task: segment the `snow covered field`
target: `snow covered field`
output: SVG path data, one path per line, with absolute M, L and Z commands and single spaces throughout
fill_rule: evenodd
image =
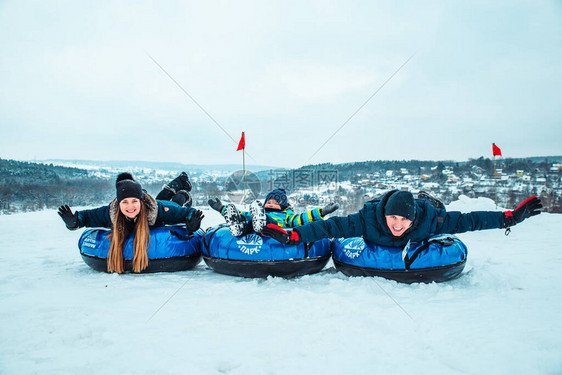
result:
M 81 231 L 69 232 L 54 210 L 0 217 L 0 374 L 365 374 L 382 373 L 405 374 L 562 374 L 562 250 L 558 236 L 562 227 L 562 215 L 542 214 L 515 227 L 507 238 L 500 229 L 458 235 L 469 247 L 468 265 L 460 279 L 442 284 L 402 284 L 378 278 L 349 278 L 335 271 L 331 263 L 321 273 L 292 280 L 273 278 L 262 280 L 237 278 L 213 273 L 202 263 L 193 271 L 166 274 L 120 275 L 95 272 L 82 261 L 76 246 Z M 495 210 L 491 200 L 462 198 L 448 206 L 449 210 Z M 214 212 L 206 212 L 204 228 L 221 222 L 221 218 Z

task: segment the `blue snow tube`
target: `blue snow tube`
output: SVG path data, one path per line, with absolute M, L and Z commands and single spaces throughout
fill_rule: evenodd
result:
M 297 246 L 284 245 L 273 239 L 253 233 L 238 237 L 232 236 L 228 228 L 222 224 L 218 226 L 208 229 L 203 241 L 204 245 L 203 258 L 207 265 L 215 271 L 224 274 L 251 278 L 258 277 L 277 276 L 287 278 L 296 277 L 321 271 L 329 260 L 331 254 L 330 241 L 326 239 L 309 244 L 301 244 Z
M 360 238 L 334 239 L 332 243 L 333 260 L 337 269 L 349 276 L 378 276 L 405 283 L 424 282 L 443 282 L 457 278 L 464 269 L 467 258 L 467 246 L 452 234 L 434 236 L 426 241 L 408 244 L 405 248 L 400 248 L 378 245 Z
M 193 268 L 201 261 L 201 244 L 202 232 L 197 232 L 191 236 L 184 227 L 155 227 L 150 229 L 150 243 L 147 251 L 149 260 L 148 267 L 141 273 L 166 272 L 171 272 L 188 270 Z M 109 235 L 112 231 L 104 229 L 90 229 L 84 231 L 78 243 L 80 253 L 85 263 L 96 271 L 107 272 L 107 260 L 110 244 Z M 133 248 L 134 236 L 130 236 L 125 242 L 123 253 L 125 271 L 132 271 Z

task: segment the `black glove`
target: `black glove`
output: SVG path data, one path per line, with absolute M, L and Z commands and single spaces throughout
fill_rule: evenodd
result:
M 191 218 L 187 219 L 186 220 L 186 228 L 188 232 L 193 233 L 200 229 L 201 222 L 204 217 L 204 216 L 202 212 L 203 211 L 197 210 L 191 215 Z
M 215 198 L 213 198 L 208 200 L 208 203 L 212 209 L 221 213 L 222 210 L 224 206 L 220 200 L 221 199 Z
M 330 203 L 324 207 L 320 209 L 320 212 L 321 216 L 325 216 L 335 211 L 339 208 L 339 205 L 336 203 Z
M 66 227 L 70 230 L 75 230 L 79 228 L 78 215 L 76 211 L 74 214 L 68 205 L 63 205 L 59 207 L 58 212 L 59 215 L 65 223 Z
M 302 243 L 302 241 L 297 231 L 293 230 L 285 231 L 280 227 L 274 224 L 267 224 L 267 226 L 262 230 L 261 234 L 272 238 L 284 244 L 293 246 Z
M 540 199 L 535 196 L 532 196 L 519 205 L 515 210 L 511 211 L 504 211 L 504 227 L 508 228 L 521 222 L 527 218 L 537 215 L 541 213 L 540 209 L 543 207 Z

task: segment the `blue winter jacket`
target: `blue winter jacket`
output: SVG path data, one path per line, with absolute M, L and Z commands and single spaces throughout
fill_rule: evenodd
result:
M 424 200 L 415 199 L 416 211 L 416 217 L 411 227 L 401 237 L 394 237 L 386 224 L 384 206 L 391 192 L 389 192 L 379 201 L 368 201 L 359 212 L 345 217 L 332 217 L 324 221 L 318 221 L 295 228 L 303 242 L 312 242 L 324 238 L 337 238 L 362 237 L 367 240 L 383 246 L 404 247 L 409 241 L 416 242 L 426 240 L 432 236 L 439 234 L 449 234 L 488 229 L 504 228 L 504 213 L 499 211 L 476 211 L 464 214 L 457 211 L 448 212 L 434 207 Z
M 294 227 L 306 224 L 318 220 L 324 220 L 319 207 L 297 215 L 292 209 L 288 208 L 282 210 L 278 210 L 265 208 L 265 211 L 267 223 L 273 223 L 281 227 Z M 251 221 L 252 217 L 250 211 L 240 211 L 240 213 L 247 221 Z M 223 206 L 221 213 L 224 217 L 226 206 Z
M 185 223 L 187 219 L 190 219 L 193 214 L 197 210 L 191 207 L 182 207 L 176 203 L 171 201 L 166 201 L 156 200 L 145 192 L 144 194 L 144 202 L 148 211 L 148 218 L 149 226 L 156 227 L 172 224 L 180 224 Z M 89 210 L 77 211 L 78 217 L 79 227 L 101 227 L 112 228 L 113 221 L 116 213 L 119 208 L 116 199 L 108 205 Z

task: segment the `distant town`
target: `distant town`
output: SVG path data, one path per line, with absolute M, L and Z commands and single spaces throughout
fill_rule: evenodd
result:
M 343 215 L 355 212 L 366 202 L 391 189 L 409 190 L 413 192 L 426 191 L 447 204 L 457 199 L 461 194 L 472 198 L 485 197 L 496 200 L 498 207 L 513 208 L 533 194 L 540 197 L 547 212 L 562 213 L 562 157 L 541 157 L 522 159 L 502 159 L 495 161 L 483 157 L 465 162 L 441 161 L 370 161 L 340 164 L 322 164 L 305 166 L 294 170 L 264 167 L 250 168 L 244 173 L 235 166 L 194 166 L 178 164 L 131 162 L 83 162 L 59 161 L 55 163 L 26 162 L 0 159 L 0 213 L 5 214 L 54 208 L 64 203 L 73 206 L 91 206 L 107 204 L 114 196 L 114 178 L 120 171 L 131 171 L 149 193 L 156 194 L 164 184 L 184 169 L 188 172 L 193 183 L 193 205 L 206 207 L 209 197 L 217 197 L 243 205 L 239 198 L 246 196 L 246 202 L 251 199 L 263 199 L 268 190 L 281 187 L 287 190 L 291 203 L 296 210 L 302 210 L 331 201 L 338 201 L 341 207 L 337 214 Z

